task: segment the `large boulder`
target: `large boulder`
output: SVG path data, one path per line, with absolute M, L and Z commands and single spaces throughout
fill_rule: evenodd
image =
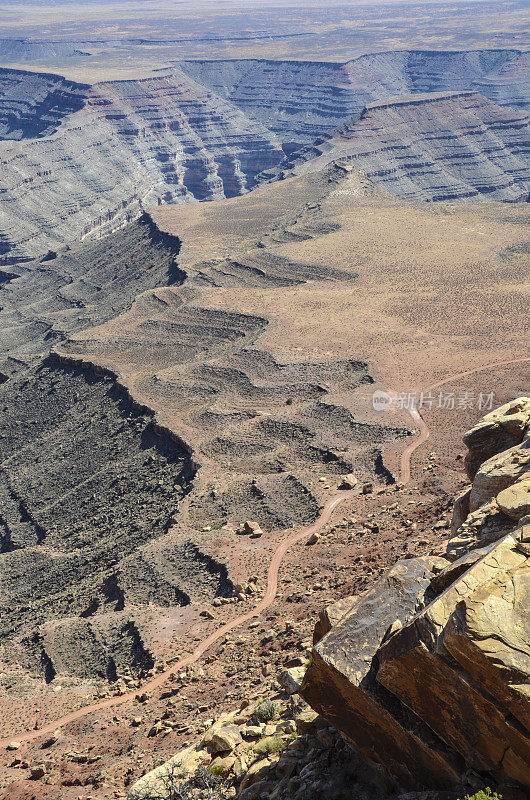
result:
M 528 604 L 530 597 L 530 567 L 526 555 L 519 551 L 516 540 L 510 535 L 492 545 L 485 555 L 407 625 L 390 638 L 379 650 L 377 680 L 415 712 L 449 746 L 462 756 L 466 764 L 480 772 L 488 772 L 516 780 L 530 787 L 530 709 L 529 705 L 530 655 Z M 520 724 L 514 724 L 511 719 L 513 714 Z
M 493 499 L 468 515 L 467 519 L 458 529 L 448 544 L 446 554 L 449 559 L 456 559 L 476 548 L 480 548 L 496 541 L 512 531 L 514 527 L 514 521 L 505 515 L 499 507 L 496 499 Z
M 423 606 L 435 558 L 416 558 L 398 562 L 323 638 L 314 648 L 312 663 L 306 674 L 300 693 L 309 704 L 347 737 L 350 742 L 369 759 L 389 771 L 405 788 L 417 788 L 426 784 L 444 788 L 458 781 L 458 762 L 421 722 L 398 701 L 390 696 L 375 679 L 374 657 L 385 635 L 398 627 Z
M 314 629 L 313 638 L 313 644 L 316 645 L 331 629 L 335 625 L 355 606 L 359 599 L 357 596 L 349 596 L 351 597 L 342 598 L 326 607 L 320 612 L 319 617 Z
M 469 451 L 465 459 L 466 468 L 469 478 L 473 480 L 481 464 L 496 454 L 506 450 L 520 443 L 528 429 L 530 424 L 530 397 L 520 397 L 494 410 L 485 416 L 470 430 L 464 435 L 463 440 Z
M 530 472 L 530 438 L 520 445 L 497 454 L 482 464 L 477 471 L 473 483 L 470 494 L 470 512 L 474 511 Z
M 530 472 L 520 478 L 517 482 L 503 490 L 498 494 L 496 500 L 501 511 L 507 516 L 515 521 L 519 521 L 524 517 L 530 515 Z
M 142 776 L 130 789 L 127 796 L 129 800 L 143 800 L 149 798 L 164 797 L 168 789 L 168 783 L 177 783 L 184 780 L 200 766 L 204 755 L 195 747 L 188 747 L 181 751 L 166 762 Z
M 453 520 L 453 534 L 444 557 L 436 559 L 411 559 L 399 563 L 364 596 L 342 600 L 321 614 L 315 630 L 313 660 L 300 691 L 309 704 L 339 730 L 369 761 L 385 769 L 404 789 L 447 789 L 461 781 L 470 769 L 495 785 L 530 785 L 530 526 L 524 525 L 530 513 L 530 398 L 521 398 L 488 415 L 464 437 L 469 449 L 467 468 L 474 483 L 457 499 Z
M 216 754 L 221 753 L 232 752 L 238 744 L 243 741 L 237 726 L 232 724 L 227 724 L 214 729 L 207 733 L 203 739 L 203 744 L 208 748 L 210 752 Z

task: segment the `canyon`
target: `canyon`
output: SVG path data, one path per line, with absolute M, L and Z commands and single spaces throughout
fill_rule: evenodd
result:
M 58 1 L 0 13 L 0 756 L 1 800 L 169 800 L 168 781 L 179 781 L 184 798 L 260 800 L 379 800 L 390 792 L 403 800 L 456 800 L 489 784 L 508 800 L 523 800 L 528 784 L 527 532 L 530 358 L 527 353 L 530 60 L 522 37 L 523 4 L 396 5 L 255 7 L 195 10 L 186 4 L 93 3 L 75 8 Z
M 8 266 L 0 290 L 4 362 L 0 394 L 5 421 L 1 443 L 2 551 L 2 703 L 7 710 L 1 732 L 12 741 L 37 719 L 39 727 L 88 704 L 97 708 L 82 721 L 66 724 L 44 759 L 46 766 L 39 791 L 78 797 L 80 782 L 104 798 L 106 782 L 119 791 L 149 769 L 151 757 L 171 756 L 207 722 L 214 709 L 239 702 L 247 693 L 271 691 L 283 667 L 307 647 L 313 621 L 329 594 L 364 593 L 404 552 L 440 550 L 440 529 L 432 526 L 446 514 L 460 474 L 454 455 L 464 418 L 473 423 L 478 409 L 470 407 L 453 416 L 426 411 L 438 457 L 411 463 L 411 488 L 399 486 L 399 457 L 411 438 L 413 423 L 406 409 L 375 413 L 371 399 L 375 388 L 429 386 L 465 362 L 478 368 L 498 356 L 501 365 L 491 370 L 499 400 L 520 394 L 528 378 L 528 366 L 502 367 L 507 348 L 516 352 L 527 308 L 522 294 L 527 267 L 520 238 L 526 215 L 526 203 L 406 204 L 353 168 L 350 172 L 338 164 L 261 186 L 241 197 L 158 207 L 105 238 L 71 244 L 70 249 L 39 263 Z M 339 520 L 323 529 L 312 546 L 301 543 L 283 558 L 278 597 L 255 629 L 250 619 L 241 627 L 241 646 L 224 636 L 184 682 L 181 712 L 172 711 L 163 685 L 145 700 L 142 688 L 160 671 L 186 657 L 195 645 L 248 610 L 263 590 L 267 564 L 283 540 L 311 523 L 352 471 L 360 489 L 344 502 Z M 29 772 L 43 760 L 40 737 L 24 744 L 23 768 L 5 751 L 6 797 L 18 797 L 35 784 Z M 128 688 L 142 698 L 141 710 L 125 702 L 111 711 L 97 704 L 122 700 Z M 454 385 L 480 391 L 481 372 Z M 104 756 L 97 743 L 100 724 L 106 731 L 112 715 Z M 511 309 L 502 330 L 496 325 L 494 309 Z M 484 290 L 493 313 L 485 318 L 480 309 Z M 259 522 L 259 534 L 244 532 L 244 520 Z M 292 618 L 296 634 L 283 631 L 283 620 Z M 449 341 L 452 347 L 432 349 L 428 341 Z M 425 248 L 418 253 L 417 229 L 422 228 Z M 364 483 L 376 490 L 362 495 Z
M 3 212 L 0 224 L 0 249 L 5 263 L 20 263 L 59 249 L 80 238 L 103 236 L 138 217 L 145 208 L 159 204 L 195 202 L 242 195 L 263 181 L 287 174 L 294 161 L 310 159 L 317 167 L 323 159 L 313 158 L 325 150 L 329 160 L 351 153 L 358 167 L 403 199 L 460 199 L 494 195 L 489 199 L 522 200 L 528 191 L 528 55 L 518 50 L 489 50 L 468 53 L 406 52 L 362 56 L 348 63 L 259 61 L 182 62 L 160 76 L 138 80 L 108 81 L 88 86 L 51 75 L 0 69 L 0 91 L 4 99 L 0 148 L 0 174 Z M 386 97 L 411 94 L 422 101 L 389 105 Z M 462 150 L 453 141 L 463 136 L 468 143 L 464 170 Z M 443 90 L 458 92 L 435 99 L 424 94 Z M 436 135 L 442 118 L 447 129 L 443 136 Z M 465 99 L 462 90 L 480 92 Z M 406 149 L 395 140 L 403 138 L 407 143 Z M 432 160 L 440 162 L 433 174 Z

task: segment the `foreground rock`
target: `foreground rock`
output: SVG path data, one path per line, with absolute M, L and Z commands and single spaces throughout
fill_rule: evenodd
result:
M 410 559 L 398 563 L 368 594 L 333 608 L 318 621 L 312 662 L 300 691 L 309 704 L 337 727 L 362 755 L 389 773 L 399 786 L 408 789 L 446 789 L 460 784 L 470 769 L 487 777 L 488 784 L 530 787 L 530 526 L 525 524 L 529 496 L 528 477 L 530 457 L 530 398 L 521 398 L 488 415 L 464 437 L 470 451 L 465 465 L 474 483 L 455 505 L 454 534 L 444 558 Z
M 379 650 L 377 680 L 416 713 L 448 745 L 465 758 L 465 764 L 480 772 L 491 772 L 530 785 L 530 709 L 528 683 L 530 672 L 530 651 L 527 601 L 530 587 L 530 565 L 525 554 L 519 551 L 516 538 L 508 536 L 491 546 L 485 555 Z

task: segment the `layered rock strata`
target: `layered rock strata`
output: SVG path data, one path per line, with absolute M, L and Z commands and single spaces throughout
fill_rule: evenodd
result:
M 77 675 L 91 671 L 112 678 L 111 658 L 117 663 L 121 628 L 131 633 L 131 659 L 137 650 L 131 609 L 150 601 L 142 584 L 149 582 L 159 605 L 187 605 L 191 572 L 201 584 L 201 571 L 194 566 L 196 559 L 182 547 L 167 547 L 164 560 L 151 553 L 148 545 L 165 534 L 170 517 L 178 512 L 179 501 L 185 496 L 193 470 L 188 452 L 155 430 L 151 414 L 129 400 L 107 377 L 46 362 L 7 381 L 2 396 L 3 423 L 0 441 L 0 632 L 2 660 L 22 663 L 34 669 L 44 668 L 47 677 L 68 666 Z M 134 557 L 135 584 L 123 577 L 130 559 Z M 213 596 L 217 590 L 215 579 L 208 574 L 206 581 Z M 44 623 L 51 623 L 58 635 L 54 637 Z
M 345 124 L 323 148 L 351 146 L 351 137 L 361 137 L 366 146 L 353 152 L 360 168 L 371 172 L 399 197 L 423 199 L 479 198 L 484 194 L 499 200 L 523 199 L 527 165 L 522 113 L 528 103 L 528 55 L 516 50 L 486 50 L 473 52 L 407 51 L 366 55 L 346 63 L 250 60 L 181 62 L 160 77 L 99 83 L 89 87 L 52 75 L 0 69 L 0 147 L 0 179 L 3 216 L 0 222 L 0 256 L 18 261 L 56 249 L 80 236 L 107 234 L 139 215 L 145 206 L 232 197 L 247 192 L 259 180 L 280 176 L 279 165 L 300 148 L 312 146 L 301 158 L 319 156 L 321 139 Z M 416 120 L 397 112 L 368 110 L 356 131 L 349 131 L 348 120 L 356 120 L 366 107 L 389 96 L 475 89 L 511 111 L 487 105 L 488 118 L 472 118 L 466 109 L 449 106 L 438 117 Z
M 160 286 L 182 284 L 186 274 L 176 265 L 181 243 L 178 237 L 162 233 L 147 215 L 143 215 L 140 219 L 103 241 L 75 244 L 61 255 L 28 265 L 20 265 L 0 272 L 0 372 L 7 376 L 17 372 L 36 358 L 47 353 L 54 344 L 75 332 L 106 321 L 127 307 L 140 292 Z
M 316 519 L 319 509 L 315 470 L 338 483 L 342 474 L 353 471 L 373 479 L 385 443 L 408 432 L 356 419 L 341 398 L 372 381 L 365 362 L 349 358 L 290 360 L 276 357 L 257 339 L 268 328 L 268 318 L 250 312 L 244 301 L 234 311 L 212 308 L 211 290 L 286 289 L 311 281 L 330 287 L 355 281 L 355 274 L 332 267 L 297 263 L 264 248 L 235 248 L 232 256 L 178 266 L 182 255 L 180 237 L 160 231 L 147 215 L 103 240 L 82 243 L 29 267 L 6 268 L 0 275 L 0 342 L 6 357 L 0 364 L 3 428 L 0 438 L 0 657 L 42 671 L 50 681 L 56 673 L 109 677 L 128 669 L 142 672 L 163 647 L 149 624 L 152 603 L 173 622 L 183 613 L 189 620 L 204 604 L 234 596 L 227 550 L 233 551 L 235 527 L 246 519 L 260 521 L 264 540 L 243 540 L 241 546 L 270 547 L 275 532 Z M 311 192 L 323 191 L 313 184 L 286 200 L 293 231 Z M 282 231 L 265 216 L 258 226 L 247 222 L 253 238 Z M 311 236 L 310 215 L 302 213 L 299 237 Z M 215 237 L 216 223 L 203 236 Z
M 28 139 L 51 135 L 55 132 L 63 120 L 84 106 L 89 86 L 73 82 L 56 75 L 9 69 L 0 69 L 0 140 L 13 140 Z
M 467 469 L 472 480 L 467 503 L 461 499 L 455 510 L 456 532 L 443 558 L 413 558 L 399 563 L 367 594 L 332 608 L 317 624 L 319 639 L 300 694 L 338 729 L 365 757 L 385 770 L 405 788 L 447 788 L 460 782 L 468 769 L 487 777 L 487 781 L 502 786 L 514 784 L 530 787 L 530 620 L 528 610 L 530 586 L 530 527 L 527 523 L 530 432 L 530 398 L 519 398 L 488 415 L 464 437 L 468 446 Z M 500 516 L 503 524 L 498 523 L 484 536 L 484 519 Z M 477 510 L 482 513 L 483 527 L 470 527 Z
M 398 51 L 367 54 L 345 63 L 254 60 L 204 61 L 180 62 L 179 67 L 194 79 L 243 110 L 250 117 L 264 124 L 278 136 L 287 152 L 313 141 L 372 103 L 393 95 L 451 90 L 477 90 L 497 103 L 527 109 L 529 100 L 528 83 L 530 66 L 527 54 L 517 50 L 481 50 L 472 52 Z
M 65 118 L 54 134 L 34 139 L 0 144 L 0 178 L 3 213 L 0 233 L 7 238 L 9 258 L 36 256 L 96 231 L 100 234 L 108 233 L 140 215 L 143 206 L 166 202 L 183 202 L 236 196 L 251 188 L 258 173 L 279 163 L 283 156 L 279 142 L 264 126 L 250 120 L 236 107 L 217 97 L 187 77 L 169 76 L 144 80 L 101 83 L 91 88 L 81 109 Z
M 350 169 L 359 169 L 371 180 L 385 187 L 390 193 L 403 200 L 438 201 L 480 199 L 514 202 L 526 200 L 530 191 L 529 118 L 527 113 L 504 109 L 476 93 L 437 94 L 410 96 L 368 105 L 361 114 L 326 138 L 324 142 L 298 155 L 293 171 L 300 173 L 324 167 L 329 162 L 341 161 Z

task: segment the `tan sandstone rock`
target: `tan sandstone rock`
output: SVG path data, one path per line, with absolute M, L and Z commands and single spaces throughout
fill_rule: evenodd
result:
M 458 558 L 475 548 L 480 548 L 498 540 L 514 530 L 514 522 L 501 511 L 497 503 L 496 499 L 492 499 L 470 514 L 456 532 L 455 536 L 448 542 L 446 556 L 453 560 Z
M 521 478 L 515 483 L 502 491 L 498 494 L 496 500 L 499 507 L 502 512 L 512 519 L 517 521 L 530 514 L 530 473 Z
M 529 571 L 526 557 L 518 551 L 515 538 L 508 536 L 490 546 L 487 554 L 407 625 L 382 646 L 378 654 L 379 664 L 377 680 L 410 708 L 450 747 L 462 756 L 467 764 L 477 771 L 497 773 L 530 786 L 530 741 L 528 732 L 512 724 L 507 717 L 518 709 L 520 723 L 528 713 L 528 700 L 509 684 L 511 680 L 529 683 L 530 675 L 530 652 L 528 644 L 528 621 L 520 627 L 527 613 Z M 449 652 L 456 659 L 457 665 L 450 660 Z
M 313 644 L 316 645 L 324 635 L 330 631 L 332 627 L 338 623 L 353 607 L 358 599 L 356 596 L 350 596 L 339 600 L 328 606 L 320 612 L 319 617 L 314 629 L 313 638 Z
M 530 471 L 530 439 L 528 442 L 497 454 L 482 464 L 476 473 L 470 495 L 470 511 L 472 512 L 496 496 L 502 491 L 513 484 Z
M 469 450 L 465 461 L 468 474 L 472 481 L 478 469 L 482 463 L 498 453 L 511 448 L 521 442 L 530 424 L 530 397 L 520 397 L 496 409 L 484 416 L 480 422 L 464 435 L 463 439 Z
M 339 488 L 346 490 L 353 490 L 358 484 L 358 480 L 356 476 L 352 473 L 347 474 L 342 476 L 341 481 Z
M 242 742 L 242 738 L 237 725 L 225 725 L 219 728 L 214 729 L 203 737 L 203 744 L 213 753 L 231 752 L 236 746 Z
M 469 448 L 467 467 L 473 483 L 455 502 L 452 536 L 443 559 L 429 564 L 427 586 L 414 571 L 415 559 L 397 564 L 371 591 L 359 597 L 321 612 L 316 628 L 313 661 L 300 692 L 310 705 L 336 727 L 367 759 L 387 770 L 403 789 L 450 788 L 471 770 L 495 782 L 530 786 L 530 397 L 510 402 L 486 417 L 464 436 Z
M 469 507 L 471 488 L 469 487 L 456 497 L 454 504 L 451 526 L 451 532 L 453 536 L 458 529 L 466 520 L 470 511 L 470 507 Z
M 278 677 L 278 683 L 289 695 L 298 693 L 306 672 L 305 667 L 298 666 L 289 668 L 280 673 Z
M 341 732 L 369 760 L 388 770 L 404 787 L 413 789 L 427 785 L 444 789 L 458 781 L 458 761 L 434 740 L 427 727 L 418 720 L 411 723 L 410 716 L 397 700 L 389 704 L 383 688 L 376 683 L 372 666 L 375 655 L 387 631 L 394 626 L 396 620 L 405 621 L 421 606 L 432 575 L 433 558 L 415 558 L 399 562 L 337 622 L 313 649 L 313 661 L 307 672 L 300 693 L 310 706 Z

